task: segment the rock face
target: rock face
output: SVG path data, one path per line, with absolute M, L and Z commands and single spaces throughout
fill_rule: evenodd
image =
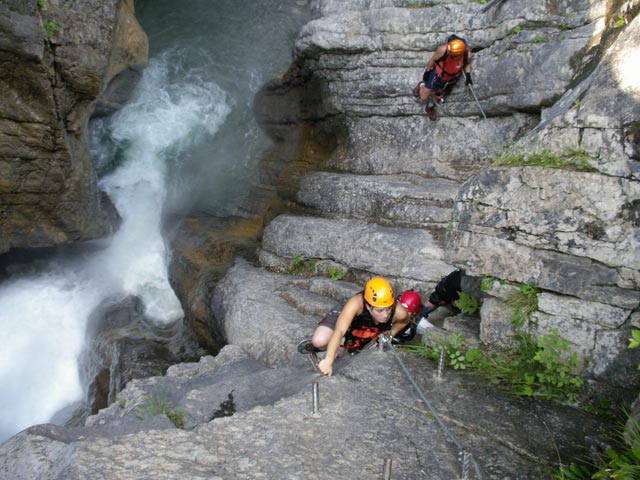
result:
M 97 190 L 95 172 L 88 152 L 87 125 L 97 103 L 99 113 L 104 113 L 126 99 L 146 62 L 147 54 L 147 39 L 135 19 L 132 0 L 110 0 L 67 3 L 63 2 L 47 2 L 39 9 L 36 2 L 8 1 L 0 5 L 0 56 L 3 66 L 0 81 L 0 180 L 0 254 L 14 247 L 42 247 L 95 238 L 110 233 L 117 215 L 107 198 Z
M 297 63 L 292 75 L 305 80 L 287 79 L 293 98 L 302 97 L 298 118 L 322 131 L 299 149 L 298 158 L 310 155 L 313 173 L 292 173 L 284 168 L 280 194 L 316 217 L 287 213 L 271 221 L 265 229 L 260 257 L 263 266 L 284 268 L 296 256 L 332 262 L 359 281 L 375 273 L 390 277 L 398 289 L 411 287 L 425 293 L 445 273 L 459 267 L 469 275 L 537 288 L 538 307 L 521 328 L 543 334 L 555 329 L 585 359 L 585 375 L 633 392 L 640 388 L 640 378 L 634 370 L 639 358 L 625 347 L 640 302 L 638 242 L 640 238 L 637 127 L 640 110 L 640 84 L 628 67 L 639 51 L 635 41 L 640 35 L 637 2 L 557 2 L 552 5 L 521 1 L 473 3 L 326 2 L 316 2 L 317 18 L 305 26 L 296 43 Z M 410 93 L 433 49 L 446 38 L 453 17 L 457 34 L 467 39 L 473 50 L 473 93 L 458 84 L 438 108 L 438 121 L 429 122 Z M 486 344 L 508 345 L 516 330 L 510 325 L 506 296 L 494 289 L 486 291 L 480 333 Z M 308 153 L 317 138 L 333 138 L 331 151 Z M 546 159 L 546 166 L 527 166 L 529 156 Z M 625 27 L 613 27 L 618 18 L 625 18 Z M 282 91 L 274 86 L 270 97 L 282 96 Z M 275 118 L 264 118 L 272 130 Z
M 391 459 L 393 479 L 437 478 L 533 479 L 549 478 L 554 468 L 583 453 L 582 445 L 605 425 L 600 420 L 563 406 L 506 396 L 467 373 L 446 372 L 443 380 L 434 379 L 434 366 L 404 354 L 371 350 L 337 361 L 333 377 L 318 378 L 305 358 L 296 353 L 296 343 L 311 334 L 320 316 L 335 303 L 343 303 L 370 275 L 386 275 L 397 289 L 414 288 L 426 296 L 441 277 L 459 267 L 476 280 L 485 275 L 494 280 L 483 298 L 479 318 L 447 320 L 442 326 L 464 331 L 473 344 L 507 345 L 518 328 L 541 333 L 556 329 L 586 361 L 585 377 L 635 395 L 640 387 L 637 352 L 626 349 L 630 327 L 639 325 L 637 117 L 640 112 L 640 85 L 625 65 L 638 56 L 638 2 L 494 0 L 486 5 L 473 2 L 377 0 L 314 0 L 315 19 L 303 29 L 296 44 L 295 63 L 289 74 L 268 84 L 257 99 L 257 114 L 277 145 L 265 157 L 253 204 L 245 205 L 246 215 L 256 214 L 272 199 L 255 266 L 241 259 L 218 282 L 217 264 L 198 255 L 199 248 L 227 263 L 230 249 L 188 224 L 177 238 L 172 278 L 195 330 L 209 331 L 212 346 L 222 338 L 228 343 L 217 357 L 171 367 L 165 376 L 131 381 L 108 408 L 89 418 L 83 427 L 35 426 L 0 445 L 0 476 L 11 478 L 306 478 L 367 479 L 381 477 L 384 459 Z M 427 59 L 452 26 L 474 49 L 474 98 L 459 84 L 438 108 L 439 120 L 431 123 L 411 94 Z M 537 289 L 535 310 L 519 328 L 510 323 L 508 297 L 523 284 Z M 537 153 L 548 161 L 564 157 L 562 168 L 494 165 L 493 157 L 509 148 L 509 155 Z M 311 384 L 320 381 L 320 413 L 312 414 Z M 288 275 L 305 258 L 317 276 Z M 345 282 L 328 279 L 329 270 L 341 272 Z M 471 452 L 473 462 L 461 461 Z
M 459 478 L 464 470 L 460 455 L 473 455 L 465 473 L 475 479 L 474 461 L 483 479 L 521 478 L 535 480 L 547 477 L 559 455 L 565 463 L 586 435 L 594 435 L 604 423 L 575 409 L 508 396 L 470 374 L 448 371 L 438 381 L 434 366 L 406 353 L 372 350 L 337 361 L 333 377 L 319 378 L 305 357 L 296 353 L 295 341 L 309 334 L 318 317 L 334 300 L 349 297 L 357 286 L 320 277 L 305 278 L 276 274 L 238 260 L 215 290 L 211 307 L 224 322 L 230 342 L 216 357 L 204 356 L 197 363 L 172 365 L 165 376 L 132 380 L 109 407 L 88 419 L 84 427 L 69 429 L 46 424 L 25 430 L 0 446 L 0 477 L 16 479 L 121 479 L 162 478 L 217 479 L 368 479 L 381 477 L 385 460 L 391 460 L 392 479 Z M 318 402 L 314 413 L 312 383 L 318 382 Z M 419 388 L 429 405 L 423 403 L 414 387 Z
M 226 334 L 223 327 L 216 321 L 211 309 L 211 299 L 216 284 L 223 277 L 237 255 L 254 260 L 260 221 L 248 219 L 223 219 L 204 216 L 191 216 L 181 220 L 173 228 L 170 282 L 181 301 L 184 313 L 183 327 L 199 345 L 211 354 L 216 354 L 226 342 Z

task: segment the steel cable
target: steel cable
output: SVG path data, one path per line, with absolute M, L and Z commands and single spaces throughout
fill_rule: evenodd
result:
M 462 457 L 461 461 L 464 461 L 465 457 L 464 453 L 465 451 L 463 447 L 456 437 L 444 423 L 434 409 L 420 388 L 415 381 L 403 362 L 391 341 L 386 343 L 391 347 L 391 350 L 406 376 L 416 391 L 418 396 L 431 413 L 444 433 L 448 436 L 451 441 L 457 448 Z M 469 458 L 474 468 L 477 480 L 482 480 L 482 476 L 479 468 L 475 460 L 470 452 L 467 452 L 467 462 Z

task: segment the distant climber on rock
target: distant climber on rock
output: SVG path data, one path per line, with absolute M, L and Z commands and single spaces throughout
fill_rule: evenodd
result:
M 436 120 L 436 103 L 442 103 L 444 100 L 443 96 L 455 85 L 463 71 L 465 72 L 465 85 L 472 85 L 471 69 L 472 53 L 465 40 L 455 35 L 450 35 L 445 43 L 438 47 L 426 64 L 423 80 L 417 84 L 412 94 L 420 99 L 422 103 L 426 103 L 425 111 L 430 120 Z
M 302 341 L 298 346 L 298 351 L 302 353 L 311 354 L 326 350 L 325 357 L 319 362 L 318 367 L 319 372 L 325 375 L 331 375 L 333 363 L 341 346 L 341 354 L 358 352 L 372 341 L 376 340 L 379 334 L 387 332 L 394 336 L 405 329 L 409 320 L 409 314 L 404 306 L 395 299 L 392 288 L 386 279 L 379 277 L 374 277 L 367 281 L 363 291 L 356 294 L 350 298 L 342 308 L 338 307 L 331 310 L 320 320 L 311 339 Z

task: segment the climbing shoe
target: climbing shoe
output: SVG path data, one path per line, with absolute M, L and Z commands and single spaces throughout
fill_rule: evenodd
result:
M 419 98 L 420 89 L 420 85 L 421 87 L 422 82 L 418 82 L 416 86 L 414 87 L 413 92 L 413 96 L 417 98 L 418 96 Z
M 427 115 L 430 120 L 435 121 L 436 119 L 436 115 L 435 106 L 431 106 L 427 105 L 425 108 L 425 111 Z
M 322 351 L 313 346 L 311 339 L 305 339 L 298 344 L 297 349 L 299 353 L 304 354 L 313 354 Z

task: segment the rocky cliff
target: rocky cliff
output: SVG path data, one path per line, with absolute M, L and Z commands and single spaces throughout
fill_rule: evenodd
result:
M 286 75 L 268 84 L 256 100 L 256 112 L 276 144 L 265 156 L 254 200 L 244 211 L 258 221 L 234 224 L 224 240 L 198 232 L 197 224 L 209 228 L 209 222 L 186 222 L 176 240 L 173 277 L 189 320 L 212 337 L 229 343 L 218 356 L 172 367 L 166 376 L 131 381 L 110 406 L 77 428 L 36 425 L 0 446 L 0 473 L 11 478 L 379 478 L 390 459 L 393 479 L 508 478 L 547 479 L 559 461 L 566 463 L 604 427 L 604 421 L 563 406 L 505 396 L 468 374 L 447 372 L 440 381 L 431 366 L 401 353 L 369 351 L 342 360 L 331 378 L 319 378 L 295 350 L 296 342 L 310 334 L 323 311 L 357 291 L 363 279 L 373 274 L 387 275 L 398 290 L 410 287 L 426 294 L 443 275 L 461 267 L 470 278 L 490 278 L 479 316 L 471 320 L 471 334 L 487 344 L 508 344 L 513 334 L 507 298 L 522 283 L 537 289 L 537 308 L 522 326 L 537 333 L 557 329 L 587 361 L 584 377 L 627 394 L 636 394 L 640 383 L 635 367 L 640 359 L 626 348 L 630 327 L 638 325 L 638 131 L 640 84 L 629 69 L 638 54 L 638 1 L 493 1 L 485 5 L 467 1 L 315 0 L 316 18 L 303 29 L 296 44 L 294 67 Z M 474 94 L 458 84 L 438 109 L 440 119 L 431 123 L 410 93 L 429 54 L 453 31 L 466 38 L 474 50 Z M 196 252 L 215 252 L 235 234 L 244 240 L 262 218 L 265 224 L 256 263 L 238 259 L 219 282 L 219 265 Z M 303 277 L 287 274 L 298 259 L 308 259 L 317 276 Z M 313 412 L 310 385 L 319 381 L 319 412 Z M 329 267 L 343 273 L 345 282 L 328 279 Z M 219 255 L 229 264 L 231 246 Z
M 90 116 L 111 112 L 126 100 L 146 63 L 148 46 L 146 36 L 135 19 L 132 1 L 122 0 L 80 2 L 10 1 L 0 4 L 0 58 L 3 66 L 0 78 L 0 179 L 0 254 L 14 248 L 45 247 L 100 237 L 112 231 L 118 218 L 107 197 L 99 192 L 96 183 L 96 174 L 88 152 L 87 127 Z
M 638 270 L 638 119 L 640 86 L 631 66 L 638 53 L 638 2 L 557 2 L 535 3 L 514 0 L 477 5 L 471 2 L 317 2 L 318 18 L 307 25 L 296 42 L 297 68 L 289 80 L 290 95 L 301 98 L 297 120 L 315 125 L 315 137 L 304 140 L 296 161 L 307 169 L 284 166 L 279 195 L 306 212 L 277 216 L 265 229 L 259 258 L 264 266 L 283 269 L 296 255 L 330 262 L 359 280 L 375 272 L 392 278 L 397 288 L 411 287 L 427 293 L 440 277 L 458 267 L 470 275 L 538 289 L 538 306 L 524 327 L 542 334 L 556 328 L 585 361 L 585 373 L 590 377 L 638 390 L 640 379 L 635 371 L 638 358 L 627 350 L 630 327 L 637 326 L 640 296 Z M 410 94 L 431 51 L 453 31 L 468 40 L 474 52 L 473 92 L 459 84 L 438 108 L 439 120 L 430 123 Z M 514 332 L 505 303 L 511 289 L 489 289 L 481 310 L 480 339 L 489 344 L 509 344 Z M 273 107 L 283 90 L 282 82 L 265 91 L 268 108 L 260 111 L 277 138 L 286 138 L 278 129 Z M 324 143 L 322 151 L 313 144 Z

